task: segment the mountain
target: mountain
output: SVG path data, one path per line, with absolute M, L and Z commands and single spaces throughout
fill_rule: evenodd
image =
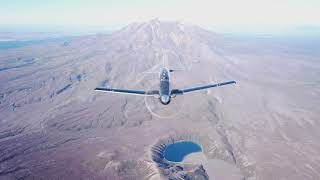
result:
M 272 39 L 266 42 L 258 39 L 250 40 L 234 38 L 211 32 L 194 25 L 177 22 L 164 22 L 156 19 L 148 22 L 131 24 L 109 35 L 100 34 L 80 37 L 59 41 L 0 51 L 0 179 L 156 179 L 160 178 L 221 179 L 319 179 L 320 168 L 319 163 L 320 147 L 318 141 L 320 136 L 318 119 L 320 112 L 319 70 L 320 66 L 318 53 L 312 54 L 302 48 L 297 48 L 289 43 L 273 43 Z M 147 98 L 94 92 L 94 87 L 101 86 L 149 90 L 157 88 L 158 74 L 145 72 L 157 72 L 163 65 L 180 70 L 171 74 L 173 88 L 182 88 L 229 80 L 237 80 L 237 85 L 212 89 L 208 91 L 177 97 L 167 106 L 159 106 L 155 100 Z M 162 161 L 163 146 L 180 140 L 192 140 L 202 145 L 205 162 L 178 165 Z

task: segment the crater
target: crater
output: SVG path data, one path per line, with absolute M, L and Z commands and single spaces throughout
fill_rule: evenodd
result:
M 191 141 L 181 141 L 169 145 L 165 148 L 164 153 L 164 158 L 169 161 L 174 162 L 180 162 L 188 155 L 192 153 L 199 152 L 203 151 L 202 150 L 201 147 L 197 144 Z
M 193 131 L 180 131 L 160 139 L 153 146 L 151 150 L 151 157 L 157 168 L 160 175 L 163 179 L 206 179 L 210 179 L 243 180 L 244 178 L 243 174 L 233 159 L 233 153 L 229 150 L 227 145 L 223 141 L 221 136 L 217 133 L 212 136 L 208 136 L 208 134 L 202 135 Z

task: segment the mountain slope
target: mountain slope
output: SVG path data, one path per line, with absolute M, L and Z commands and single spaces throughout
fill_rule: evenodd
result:
M 304 53 L 287 44 L 266 44 L 259 41 L 243 41 L 225 37 L 205 30 L 199 27 L 178 22 L 165 22 L 154 20 L 148 22 L 131 24 L 110 35 L 98 35 L 81 37 L 65 41 L 8 50 L 0 50 L 0 178 L 9 179 L 39 179 L 49 177 L 53 179 L 144 179 L 172 176 L 166 167 L 161 167 L 151 158 L 154 148 L 163 143 L 162 139 L 179 139 L 187 137 L 201 142 L 207 159 L 218 159 L 228 163 L 228 167 L 241 172 L 235 179 L 317 179 L 319 175 L 319 157 L 320 148 L 317 140 L 320 136 L 317 130 L 320 124 L 316 121 L 319 114 L 319 86 L 318 80 L 320 66 L 316 56 Z M 181 88 L 228 80 L 235 80 L 239 83 L 235 86 L 218 88 L 173 99 L 173 103 L 164 108 L 164 112 L 180 111 L 177 115 L 166 118 L 158 118 L 146 108 L 146 99 L 139 97 L 108 94 L 92 91 L 96 86 L 109 86 L 121 88 L 144 89 L 156 88 L 158 80 L 157 74 L 142 73 L 157 70 L 164 65 L 183 70 L 172 74 L 172 88 Z M 218 170 L 212 167 L 213 172 L 228 178 L 229 169 Z M 200 169 L 194 168 L 190 173 L 196 173 Z

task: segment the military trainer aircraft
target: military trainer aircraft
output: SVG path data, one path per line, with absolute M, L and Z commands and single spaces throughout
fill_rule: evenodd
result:
M 205 86 L 194 87 L 183 89 L 171 89 L 170 84 L 170 72 L 174 71 L 167 68 L 162 68 L 159 75 L 160 81 L 159 90 L 146 91 L 140 90 L 119 89 L 113 88 L 106 88 L 98 87 L 94 89 L 97 91 L 101 91 L 115 93 L 128 94 L 135 95 L 148 96 L 152 96 L 159 99 L 162 104 L 164 105 L 168 105 L 173 97 L 175 97 L 178 95 L 183 95 L 189 93 L 207 89 L 210 88 L 222 86 L 237 83 L 234 81 L 230 81 L 219 83 L 204 85 Z

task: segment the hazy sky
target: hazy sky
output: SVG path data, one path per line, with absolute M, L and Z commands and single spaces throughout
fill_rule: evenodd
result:
M 58 0 L 0 0 L 0 26 L 27 25 L 61 26 L 66 27 L 105 27 L 114 29 L 134 21 L 144 21 L 158 17 L 163 20 L 179 20 L 207 27 L 235 27 L 239 26 L 244 27 L 249 26 L 253 28 L 270 27 L 297 26 L 320 26 L 320 0 L 156 0 Z

